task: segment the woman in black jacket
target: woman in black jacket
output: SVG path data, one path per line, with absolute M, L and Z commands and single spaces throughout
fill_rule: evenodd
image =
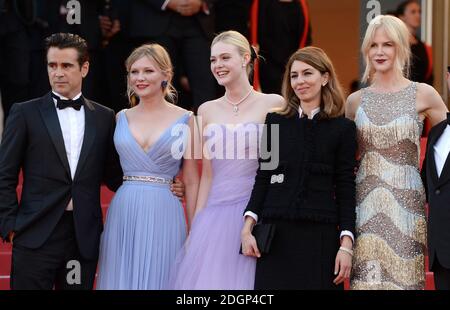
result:
M 313 47 L 306 47 L 295 52 L 288 61 L 283 81 L 283 94 L 287 105 L 274 113 L 269 113 L 266 118 L 266 129 L 267 136 L 263 136 L 263 150 L 270 151 L 271 157 L 266 159 L 261 155 L 260 163 L 251 197 L 245 212 L 245 223 L 241 233 L 242 251 L 244 255 L 258 257 L 256 270 L 255 289 L 342 289 L 344 280 L 350 276 L 355 218 L 355 183 L 354 178 L 356 143 L 355 123 L 343 117 L 344 107 L 344 98 L 331 61 L 321 49 Z M 252 234 L 253 227 L 259 220 L 265 225 L 271 223 L 275 225 L 275 232 L 268 253 L 260 253 L 256 240 Z M 264 164 L 273 160 L 280 162 L 275 170 L 267 170 Z M 270 138 L 278 132 L 278 137 Z M 273 142 L 278 141 L 278 148 Z

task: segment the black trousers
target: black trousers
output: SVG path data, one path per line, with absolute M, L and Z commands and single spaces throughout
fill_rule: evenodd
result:
M 11 278 L 11 289 L 16 290 L 49 290 L 53 289 L 62 290 L 89 290 L 93 288 L 97 263 L 97 260 L 89 261 L 83 259 L 80 254 L 75 237 L 75 231 L 73 217 L 73 212 L 66 211 L 52 233 L 50 237 L 43 246 L 37 249 L 32 249 L 26 248 L 14 243 L 12 255 Z
M 448 269 L 442 266 L 436 255 L 432 268 L 434 275 L 435 288 L 438 290 L 450 290 L 450 269 Z

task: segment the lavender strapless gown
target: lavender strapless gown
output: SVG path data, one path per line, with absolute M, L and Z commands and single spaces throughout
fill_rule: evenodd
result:
M 248 123 L 232 128 L 218 124 L 214 129 L 215 134 L 206 142 L 216 145 L 212 149 L 217 153 L 212 160 L 212 167 L 213 177 L 206 205 L 194 218 L 189 236 L 176 260 L 169 283 L 169 289 L 188 290 L 200 289 L 213 290 L 239 290 L 254 289 L 256 259 L 239 254 L 240 246 L 240 234 L 244 220 L 243 213 L 249 200 L 253 186 L 257 168 L 258 144 L 260 137 L 259 125 L 254 123 Z

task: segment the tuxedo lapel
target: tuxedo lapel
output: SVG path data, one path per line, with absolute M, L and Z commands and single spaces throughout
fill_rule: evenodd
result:
M 42 97 L 42 103 L 40 107 L 40 112 L 44 122 L 46 126 L 50 137 L 55 147 L 57 153 L 69 177 L 70 175 L 70 167 L 68 161 L 63 137 L 62 132 L 57 113 L 55 105 L 50 93 Z
M 446 122 L 444 122 L 437 125 L 436 130 L 429 137 L 431 140 L 427 152 L 429 165 L 426 169 L 430 169 L 430 172 L 433 179 L 433 183 L 437 186 L 443 183 L 443 179 L 450 177 L 448 171 L 446 176 L 445 172 L 450 169 L 449 156 L 447 159 L 443 169 L 439 178 L 437 174 L 434 150 L 434 147 L 439 138 L 443 133 L 447 125 Z
M 89 155 L 89 152 L 95 140 L 96 132 L 96 124 L 94 112 L 94 106 L 86 98 L 82 98 L 84 99 L 85 123 L 85 128 L 83 142 L 78 163 L 75 174 L 74 179 L 76 179 Z

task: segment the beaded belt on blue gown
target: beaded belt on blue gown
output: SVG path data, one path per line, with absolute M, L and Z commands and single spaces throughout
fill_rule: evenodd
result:
M 173 182 L 173 180 L 171 179 L 167 179 L 162 177 L 150 176 L 123 176 L 123 180 L 126 181 L 136 181 L 153 183 L 166 184 L 172 184 Z

